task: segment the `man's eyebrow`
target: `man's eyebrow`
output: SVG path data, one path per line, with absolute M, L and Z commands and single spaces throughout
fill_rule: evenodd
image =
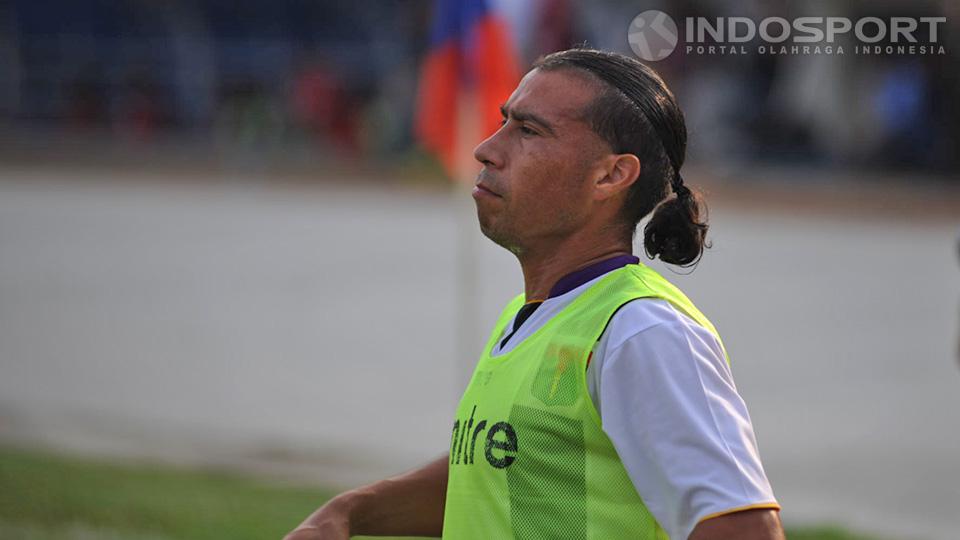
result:
M 511 117 L 521 122 L 530 121 L 539 125 L 552 136 L 555 136 L 554 126 L 541 117 L 533 113 L 526 111 L 522 111 L 514 109 L 508 109 L 504 103 L 500 107 L 501 115 L 505 118 Z

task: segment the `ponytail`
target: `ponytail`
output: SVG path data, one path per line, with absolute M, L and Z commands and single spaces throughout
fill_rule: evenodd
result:
M 705 242 L 708 228 L 706 206 L 701 193 L 692 191 L 684 184 L 681 176 L 677 174 L 672 186 L 676 196 L 666 199 L 657 206 L 651 219 L 644 228 L 644 247 L 648 256 L 652 259 L 658 256 L 664 262 L 684 267 L 694 266 L 703 254 L 704 248 L 710 246 Z

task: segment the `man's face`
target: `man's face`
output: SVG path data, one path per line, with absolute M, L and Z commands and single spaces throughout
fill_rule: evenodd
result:
M 535 69 L 526 75 L 503 107 L 504 122 L 501 128 L 478 146 L 474 152 L 475 158 L 483 164 L 474 193 L 481 229 L 485 235 L 496 243 L 516 253 L 563 238 L 580 229 L 591 219 L 595 181 L 605 175 L 598 160 L 611 153 L 608 146 L 583 119 L 583 113 L 596 95 L 596 85 L 581 75 L 567 70 L 543 71 Z

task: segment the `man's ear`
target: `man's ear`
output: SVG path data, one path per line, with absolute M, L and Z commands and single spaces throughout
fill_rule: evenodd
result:
M 604 159 L 601 165 L 603 176 L 595 182 L 595 200 L 606 200 L 628 189 L 639 177 L 641 169 L 641 165 L 637 156 L 633 154 L 611 154 Z

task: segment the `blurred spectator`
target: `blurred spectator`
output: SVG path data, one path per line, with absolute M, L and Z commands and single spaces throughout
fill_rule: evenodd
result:
M 882 135 L 880 153 L 888 164 L 901 165 L 919 164 L 930 165 L 932 160 L 930 154 L 933 130 L 927 99 L 930 93 L 926 72 L 918 61 L 894 61 L 882 72 L 874 98 L 874 102 Z
M 159 86 L 147 72 L 137 72 L 129 76 L 121 94 L 118 98 L 117 110 L 114 122 L 115 130 L 124 138 L 144 142 L 152 140 L 164 123 L 166 114 L 162 110 Z
M 105 125 L 108 119 L 107 102 L 107 91 L 102 71 L 98 65 L 90 64 L 79 72 L 73 79 L 68 82 L 65 89 L 66 103 L 63 119 L 69 127 L 76 129 L 88 129 Z
M 283 116 L 279 109 L 258 81 L 251 79 L 243 79 L 225 84 L 221 91 L 216 121 L 217 132 L 221 141 L 236 146 L 246 152 L 262 152 L 274 149 L 282 137 Z
M 311 137 L 344 153 L 355 156 L 359 148 L 356 104 L 353 97 L 344 88 L 337 75 L 322 62 L 314 61 L 303 68 L 294 76 L 291 100 L 295 121 L 302 126 Z

